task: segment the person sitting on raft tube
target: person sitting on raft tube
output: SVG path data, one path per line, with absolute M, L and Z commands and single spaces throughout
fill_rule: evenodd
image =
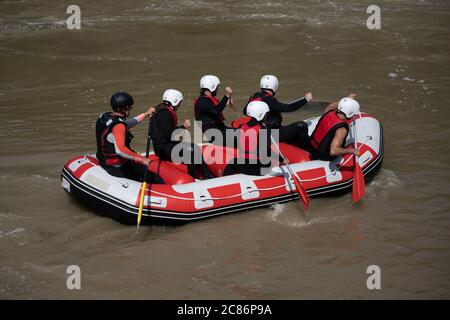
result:
M 253 101 L 263 101 L 269 106 L 270 110 L 266 120 L 264 122 L 267 127 L 271 129 L 279 129 L 279 141 L 288 143 L 304 149 L 308 147 L 309 143 L 309 139 L 305 139 L 305 132 L 307 137 L 308 128 L 307 124 L 303 121 L 296 122 L 286 126 L 282 126 L 282 113 L 296 111 L 309 102 L 312 101 L 313 97 L 311 92 L 307 92 L 305 96 L 287 104 L 279 102 L 275 97 L 279 84 L 277 77 L 272 75 L 266 75 L 261 78 L 260 83 L 261 91 L 255 93 L 250 97 L 248 102 L 243 111 L 243 114 L 249 116 L 247 108 L 249 103 Z M 248 116 L 235 121 L 232 127 L 238 127 L 239 125 L 248 121 Z
M 359 114 L 360 106 L 358 102 L 354 99 L 355 95 L 352 94 L 348 97 L 343 98 L 337 103 L 331 103 L 325 110 L 325 112 L 319 120 L 317 125 L 311 136 L 310 141 L 312 152 L 312 156 L 317 159 L 328 161 L 333 160 L 335 157 L 347 154 L 354 154 L 359 156 L 360 150 L 351 148 L 345 148 L 345 143 L 349 130 L 347 122 L 356 115 Z
M 264 175 L 270 169 L 271 165 L 269 154 L 271 147 L 270 129 L 267 128 L 264 123 L 269 113 L 270 109 L 266 103 L 261 101 L 251 101 L 247 107 L 247 113 L 250 119 L 247 123 L 242 124 L 239 128 L 239 141 L 238 145 L 239 149 L 239 158 L 228 164 L 224 171 L 224 175 L 230 175 L 236 173 L 241 173 L 251 175 Z M 262 161 L 263 157 L 265 156 L 268 161 Z M 263 145 L 260 144 L 265 143 L 265 150 Z M 265 154 L 260 153 L 265 151 Z
M 134 102 L 132 97 L 128 94 L 124 92 L 118 92 L 112 95 L 110 102 L 113 112 L 106 112 L 100 115 L 96 122 L 96 129 L 97 151 L 96 156 L 101 166 L 110 174 L 117 177 L 123 177 L 139 181 L 143 179 L 144 172 L 145 167 L 148 167 L 150 160 L 133 151 L 130 146 L 133 138 L 130 129 L 150 116 L 155 112 L 155 108 L 150 108 L 145 112 L 140 114 L 133 119 L 127 120 L 130 114 Z M 149 171 L 148 178 L 148 182 L 159 183 L 163 183 L 161 177 L 155 173 Z
M 202 122 L 202 132 L 206 134 L 211 143 L 213 132 L 209 136 L 207 130 L 212 129 L 218 130 L 222 133 L 223 139 L 223 145 L 225 142 L 225 132 L 228 127 L 224 123 L 225 117 L 224 119 L 223 111 L 227 105 L 233 108 L 232 99 L 232 90 L 230 87 L 226 87 L 226 92 L 220 102 L 216 97 L 220 83 L 220 79 L 216 76 L 212 75 L 204 75 L 200 81 L 200 96 L 194 100 L 195 119 Z
M 172 135 L 176 129 L 190 129 L 191 123 L 187 118 L 182 126 L 177 126 L 177 110 L 180 106 L 183 100 L 183 95 L 179 90 L 169 89 L 163 93 L 163 102 L 156 107 L 156 111 L 151 120 L 151 136 L 155 153 L 161 160 L 171 161 L 175 163 L 179 162 L 174 157 L 179 156 L 184 159 L 185 153 L 189 153 L 189 161 L 185 162 L 188 168 L 188 174 L 194 178 L 196 177 L 196 168 L 200 172 L 204 179 L 209 179 L 215 177 L 209 170 L 204 161 L 201 150 L 196 144 L 179 141 L 172 141 Z M 174 154 L 171 152 L 177 147 Z M 194 160 L 199 159 L 198 162 Z

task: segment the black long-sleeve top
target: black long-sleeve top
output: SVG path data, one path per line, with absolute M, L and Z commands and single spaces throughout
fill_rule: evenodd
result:
M 164 148 L 166 144 L 172 141 L 171 137 L 175 129 L 184 128 L 184 126 L 177 126 L 176 122 L 174 125 L 174 118 L 169 110 L 165 107 L 160 107 L 162 108 L 157 108 L 157 112 L 152 116 L 151 123 L 151 136 L 153 143 L 154 148 L 156 153 L 157 153 Z
M 281 127 L 282 119 L 281 112 L 292 112 L 298 110 L 308 102 L 305 97 L 300 98 L 288 104 L 279 102 L 274 96 L 268 95 L 265 94 L 263 90 L 254 94 L 251 98 L 261 98 L 263 102 L 267 103 L 270 109 L 269 114 L 264 123 L 265 123 L 268 128 L 277 128 Z M 248 104 L 244 107 L 243 114 L 246 115 L 246 110 Z
M 229 99 L 227 96 L 224 96 L 220 102 L 215 106 L 211 99 L 205 96 L 200 96 L 197 100 L 195 107 L 195 117 L 197 121 L 202 121 L 202 131 L 204 132 L 211 128 L 215 128 L 220 130 L 227 128 L 223 122 L 224 118 L 222 113 L 226 106 Z

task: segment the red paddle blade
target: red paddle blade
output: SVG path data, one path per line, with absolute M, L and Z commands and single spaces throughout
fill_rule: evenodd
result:
M 310 199 L 305 189 L 298 179 L 294 176 L 292 177 L 298 193 L 299 193 L 300 199 L 302 201 L 304 208 L 304 209 L 306 213 L 308 209 L 310 204 Z
M 364 197 L 365 191 L 365 182 L 363 173 L 361 168 L 358 162 L 355 161 L 355 166 L 353 180 L 352 197 L 352 201 L 355 203 L 359 201 Z

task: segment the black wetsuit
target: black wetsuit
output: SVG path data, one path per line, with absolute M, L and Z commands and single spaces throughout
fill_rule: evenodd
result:
M 206 130 L 213 129 L 217 129 L 222 133 L 223 137 L 223 143 L 220 145 L 225 145 L 226 141 L 225 136 L 225 131 L 232 128 L 226 126 L 223 121 L 224 121 L 223 111 L 228 103 L 229 99 L 227 96 L 223 96 L 222 100 L 218 101 L 215 97 L 205 96 L 207 95 L 201 95 L 194 101 L 195 117 L 196 121 L 202 121 L 202 131 L 206 136 L 211 143 L 221 144 L 216 142 L 213 136 Z
M 309 143 L 308 128 L 307 124 L 303 121 L 296 122 L 286 126 L 282 126 L 282 112 L 292 112 L 298 110 L 308 102 L 305 97 L 303 97 L 288 104 L 279 102 L 273 95 L 264 91 L 260 91 L 250 97 L 249 101 L 259 100 L 268 104 L 270 110 L 266 120 L 264 122 L 268 128 L 275 129 L 279 129 L 279 141 L 288 143 L 309 151 L 310 149 Z M 244 108 L 243 113 L 246 115 L 247 104 Z
M 151 136 L 155 153 L 161 160 L 172 161 L 172 150 L 176 147 L 180 148 L 180 158 L 188 151 L 190 162 L 185 163 L 188 167 L 188 174 L 195 178 L 195 172 L 197 168 L 205 179 L 214 177 L 209 170 L 204 162 L 204 161 L 200 147 L 195 144 L 172 140 L 172 135 L 175 129 L 184 128 L 184 126 L 176 126 L 176 116 L 174 116 L 175 112 L 169 110 L 167 106 L 162 104 L 156 108 L 156 111 L 151 120 Z M 195 158 L 201 159 L 197 164 Z

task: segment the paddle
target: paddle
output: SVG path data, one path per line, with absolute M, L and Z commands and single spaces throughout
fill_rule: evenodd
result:
M 300 179 L 297 174 L 293 171 L 289 164 L 289 160 L 284 156 L 274 138 L 270 135 L 271 140 L 278 152 L 281 156 L 285 162 L 285 164 L 289 172 L 290 177 L 291 177 L 294 182 L 294 184 L 299 195 L 299 197 L 303 204 L 305 213 L 306 213 L 309 207 L 310 203 L 310 199 L 305 189 L 302 184 Z
M 363 173 L 358 161 L 358 156 L 354 154 L 354 171 L 353 178 L 352 195 L 352 199 L 353 203 L 360 201 L 363 197 L 365 193 L 365 182 Z M 355 117 L 353 121 L 354 127 L 354 148 L 357 149 L 357 138 L 356 125 L 356 121 Z
M 137 230 L 139 230 L 139 227 L 141 222 L 142 216 L 143 206 L 147 184 L 146 179 L 147 181 L 148 173 L 148 166 L 143 165 L 145 166 L 144 177 L 141 188 L 140 194 L 140 198 L 138 214 L 137 221 Z M 151 136 L 150 138 L 151 132 L 151 117 L 149 117 L 149 121 L 148 132 L 146 150 L 146 157 L 147 159 L 149 155 Z
M 234 102 L 232 97 L 231 95 L 228 101 L 228 104 L 230 108 L 231 108 L 233 112 L 236 112 L 236 108 L 234 104 Z

